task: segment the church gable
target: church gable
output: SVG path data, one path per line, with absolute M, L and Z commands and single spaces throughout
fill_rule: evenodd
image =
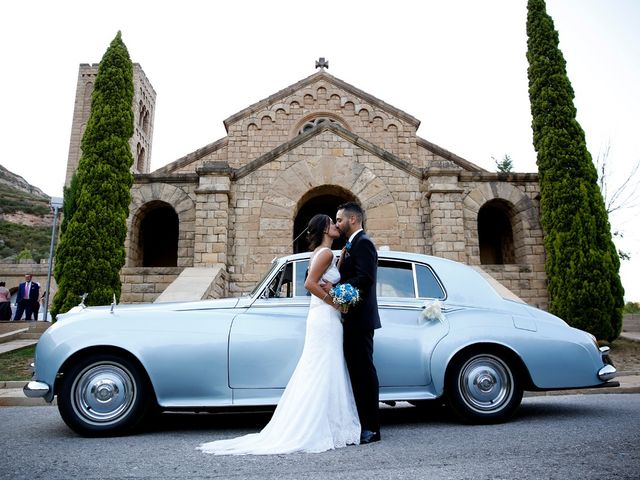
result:
M 420 122 L 410 115 L 326 73 L 321 71 L 241 111 L 225 120 L 229 140 L 230 166 L 238 168 L 321 123 L 333 123 L 408 161 L 415 150 L 416 138 L 415 134 Z

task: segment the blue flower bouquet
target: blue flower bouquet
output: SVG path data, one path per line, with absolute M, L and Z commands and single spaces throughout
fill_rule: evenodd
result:
M 342 312 L 346 312 L 348 308 L 357 305 L 361 299 L 359 290 L 348 283 L 340 284 L 333 287 L 329 292 L 329 294 L 332 298 L 335 304 L 339 305 Z

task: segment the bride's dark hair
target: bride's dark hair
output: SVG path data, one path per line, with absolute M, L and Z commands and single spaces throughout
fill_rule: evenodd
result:
M 332 218 L 325 214 L 316 214 L 309 222 L 307 228 L 307 233 L 306 238 L 309 245 L 309 250 L 312 251 L 322 242 L 323 236 L 326 231 Z

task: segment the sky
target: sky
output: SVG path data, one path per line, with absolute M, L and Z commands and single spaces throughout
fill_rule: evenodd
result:
M 143 0 L 79 1 L 34 0 L 0 3 L 0 38 L 2 65 L 0 80 L 0 164 L 52 196 L 62 196 L 79 63 L 98 63 L 119 29 L 133 61 L 141 65 L 157 93 L 151 163 L 152 171 L 225 136 L 223 120 L 248 106 L 314 73 L 315 60 L 322 56 L 329 60 L 329 73 L 421 120 L 418 135 L 488 170 L 496 171 L 494 160 L 510 155 L 516 172 L 536 172 L 536 154 L 533 150 L 526 59 L 526 0 L 361 0 L 326 0 L 321 2 L 238 0 L 232 2 Z M 628 179 L 632 168 L 640 159 L 640 0 L 547 0 L 547 12 L 553 17 L 575 95 L 578 119 L 586 133 L 587 145 L 594 159 L 608 151 L 609 191 Z M 640 301 L 640 233 L 640 206 L 624 208 L 610 217 L 613 230 L 623 232 L 623 238 L 614 238 L 618 247 L 632 256 L 621 264 L 621 274 L 627 301 Z

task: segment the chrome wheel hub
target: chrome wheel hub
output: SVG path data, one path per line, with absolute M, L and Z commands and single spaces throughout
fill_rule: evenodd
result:
M 507 365 L 499 358 L 492 355 L 479 355 L 468 360 L 461 370 L 459 381 L 460 393 L 463 400 L 471 409 L 484 413 L 500 410 L 511 398 L 513 394 L 513 379 L 512 374 Z
M 73 387 L 73 406 L 77 413 L 87 421 L 97 424 L 103 424 L 116 421 L 129 411 L 136 397 L 136 393 L 132 374 L 120 364 L 102 364 L 89 365 L 77 378 Z

